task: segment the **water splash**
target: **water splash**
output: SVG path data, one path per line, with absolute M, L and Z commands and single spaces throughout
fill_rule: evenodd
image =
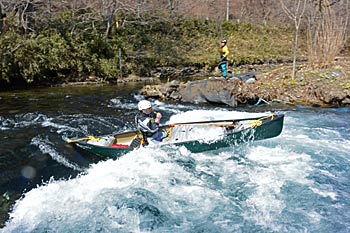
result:
M 49 138 L 44 138 L 40 136 L 39 136 L 32 138 L 31 144 L 37 146 L 43 154 L 47 154 L 51 156 L 52 159 L 65 166 L 69 168 L 71 168 L 77 171 L 85 171 L 77 165 L 71 162 L 62 155 L 55 149 L 53 144 L 47 139 Z
M 131 102 L 125 102 L 125 100 L 120 98 L 112 98 L 110 101 L 110 105 L 109 103 L 108 107 L 120 108 L 123 109 L 136 110 L 137 108 L 137 103 Z
M 11 218 L 0 232 L 114 232 L 348 232 L 350 219 L 348 208 L 350 201 L 348 178 L 350 163 L 348 153 L 350 146 L 349 136 L 341 131 L 349 126 L 339 120 L 339 128 L 326 127 L 320 116 L 289 112 L 286 116 L 284 130 L 279 137 L 237 147 L 227 148 L 218 151 L 194 154 L 183 147 L 149 150 L 145 148 L 130 153 L 117 160 L 110 160 L 91 165 L 82 175 L 70 180 L 53 180 L 26 193 L 23 198 L 17 202 L 11 214 Z M 197 121 L 203 120 L 252 117 L 256 115 L 234 111 L 220 110 L 216 111 L 198 110 L 185 112 L 181 111 L 170 120 L 174 122 Z M 56 152 L 55 146 L 46 138 L 39 137 L 40 141 Z
M 222 111 L 202 110 L 193 110 L 191 111 L 181 112 L 181 113 L 171 116 L 171 117 L 168 123 L 180 123 L 189 122 L 202 121 L 219 120 L 236 119 L 240 119 L 256 117 L 260 117 L 265 116 L 270 114 L 268 113 L 251 113 L 235 111 L 228 111 L 220 110 Z
M 255 188 L 252 191 L 252 195 L 247 198 L 246 203 L 246 210 L 244 213 L 245 219 L 252 220 L 263 227 L 272 229 L 275 231 L 281 231 L 281 226 L 276 223 L 285 208 L 286 208 L 287 204 L 284 200 L 283 188 L 289 183 L 292 183 L 303 186 L 309 186 L 313 184 L 313 182 L 307 178 L 314 169 L 311 164 L 311 157 L 306 154 L 299 154 L 287 151 L 279 147 L 273 148 L 260 147 L 253 147 L 248 151 L 247 158 L 252 164 L 247 173 L 248 174 L 247 178 L 250 185 Z
M 23 199 L 17 202 L 3 232 L 27 232 L 47 230 L 55 230 L 56 232 L 83 231 L 95 232 L 101 230 L 124 232 L 142 232 L 154 230 L 160 231 L 167 229 L 187 229 L 189 223 L 194 222 L 199 219 L 206 219 L 211 212 L 218 206 L 224 206 L 228 204 L 227 199 L 219 192 L 206 187 L 204 183 L 175 163 L 171 162 L 165 152 L 160 150 L 154 151 L 143 150 L 133 152 L 115 161 L 111 160 L 92 165 L 85 175 L 81 175 L 75 179 L 64 181 L 52 181 L 46 185 L 34 189 L 27 193 Z
M 47 120 L 47 116 L 43 114 L 39 113 L 28 113 L 24 114 L 19 114 L 12 118 L 10 118 L 0 117 L 1 126 L 3 130 L 8 129 L 20 128 L 24 128 L 29 126 L 39 124 Z

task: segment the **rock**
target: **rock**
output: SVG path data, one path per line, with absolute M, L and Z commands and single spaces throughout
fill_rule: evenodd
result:
M 156 98 L 156 99 L 160 98 L 164 99 L 165 97 L 160 90 L 160 86 L 159 85 L 155 85 L 151 86 L 152 85 L 146 85 L 141 89 L 139 93 L 147 98 Z
M 180 82 L 176 80 L 172 80 L 168 85 L 170 86 L 168 87 L 175 87 L 175 88 L 179 87 L 180 83 Z
M 180 100 L 181 96 L 178 92 L 178 88 L 180 84 L 177 80 L 176 82 L 168 83 L 164 85 L 147 85 L 142 88 L 139 92 L 139 94 L 145 96 L 145 98 L 149 98 L 166 100 L 169 99 L 176 100 Z
M 91 75 L 88 77 L 88 80 L 93 82 L 98 80 L 99 79 L 95 76 Z
M 160 86 L 149 87 L 144 87 L 143 92 L 148 97 L 177 101 L 181 101 L 193 103 L 207 103 L 224 104 L 233 107 L 240 105 L 252 105 L 262 103 L 263 99 L 265 104 L 277 101 L 286 104 L 294 104 L 310 106 L 320 106 L 324 107 L 331 106 L 350 106 L 350 100 L 349 92 L 350 88 L 350 72 L 345 69 L 328 70 L 326 73 L 330 75 L 331 80 L 321 75 L 325 73 L 323 70 L 315 71 L 311 71 L 305 67 L 299 70 L 298 74 L 295 79 L 291 79 L 290 74 L 292 70 L 290 66 L 283 66 L 267 74 L 258 74 L 258 79 L 254 72 L 235 74 L 229 74 L 229 79 L 216 78 L 193 81 L 188 81 L 184 83 L 175 80 Z M 195 73 L 196 69 L 184 69 L 184 73 L 191 74 Z M 251 71 L 255 67 L 250 67 Z
M 174 91 L 170 94 L 169 98 L 171 98 L 173 100 L 180 100 L 182 98 L 180 94 L 178 92 Z
M 198 81 L 189 83 L 184 87 L 179 89 L 179 92 L 181 96 L 183 101 L 194 103 L 208 103 L 226 104 L 233 107 L 237 107 L 237 100 L 234 94 L 234 90 L 239 87 L 240 80 L 235 81 L 215 80 L 202 80 Z
M 255 83 L 256 79 L 254 78 L 249 78 L 249 79 L 245 81 L 245 82 L 250 84 Z
M 345 93 L 341 91 L 336 91 L 332 90 L 327 92 L 322 92 L 322 97 L 323 101 L 327 104 L 329 104 L 333 105 L 333 104 L 337 105 L 341 104 L 342 101 L 346 98 L 346 94 Z
M 343 105 L 350 105 L 350 96 L 347 96 L 342 102 Z

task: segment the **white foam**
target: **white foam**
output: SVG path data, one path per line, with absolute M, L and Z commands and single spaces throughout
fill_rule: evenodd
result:
M 312 222 L 319 223 L 323 217 L 322 216 L 321 214 L 315 211 L 304 211 L 304 214 L 309 217 Z
M 40 149 L 42 153 L 47 154 L 49 154 L 52 158 L 52 159 L 65 166 L 73 169 L 77 171 L 81 171 L 85 170 L 81 168 L 77 165 L 69 161 L 55 149 L 53 145 L 52 146 L 48 139 L 44 139 L 40 136 L 39 136 L 32 138 L 31 144 L 36 146 Z
M 277 138 L 235 148 L 228 148 L 217 154 L 218 151 L 193 154 L 184 147 L 172 147 L 166 150 L 144 148 L 130 153 L 117 160 L 109 160 L 92 165 L 84 174 L 74 179 L 65 181 L 52 181 L 28 192 L 22 200 L 18 201 L 10 215 L 11 219 L 0 232 L 27 232 L 45 229 L 60 232 L 88 231 L 125 232 L 148 232 L 139 226 L 146 217 L 131 205 L 139 203 L 152 206 L 174 221 L 173 226 L 167 226 L 161 229 L 170 232 L 175 229 L 179 232 L 189 232 L 197 224 L 210 221 L 222 228 L 223 232 L 244 231 L 246 226 L 269 231 L 281 232 L 295 229 L 305 231 L 320 229 L 319 225 L 325 226 L 326 222 L 318 223 L 330 216 L 319 212 L 318 206 L 314 207 L 314 201 L 320 199 L 325 212 L 335 214 L 335 218 L 344 218 L 344 199 L 333 183 L 321 184 L 315 180 L 314 176 L 319 173 L 333 179 L 347 179 L 334 171 L 322 170 L 335 163 L 347 161 L 347 152 L 350 147 L 350 141 L 343 139 L 331 130 L 321 130 L 316 134 L 298 118 L 286 117 L 286 123 L 282 134 Z M 170 119 L 171 123 L 226 119 L 234 119 L 261 116 L 267 113 L 249 113 L 221 110 L 217 111 L 199 110 L 185 112 L 181 112 Z M 299 199 L 298 193 L 287 193 L 289 188 L 303 191 L 309 196 L 302 199 L 306 203 L 289 203 Z M 340 210 L 332 212 L 336 205 L 328 207 L 328 203 L 336 200 Z M 166 104 L 156 102 L 160 108 L 166 109 Z M 328 152 L 336 153 L 336 156 L 326 157 Z M 321 155 L 328 160 L 317 160 Z M 327 138 L 327 135 L 337 136 L 337 138 Z
M 73 179 L 65 181 L 51 181 L 46 185 L 33 189 L 27 193 L 23 199 L 18 201 L 10 215 L 10 220 L 6 225 L 3 232 L 15 232 L 20 229 L 24 232 L 30 232 L 36 229 L 54 229 L 59 232 L 71 231 L 75 229 L 79 229 L 83 226 L 90 231 L 95 229 L 92 222 L 104 222 L 103 229 L 115 230 L 120 229 L 128 229 L 134 232 L 140 232 L 139 225 L 141 214 L 135 209 L 116 205 L 116 203 L 124 203 L 123 199 L 130 198 L 137 202 L 142 197 L 135 197 L 135 190 L 143 190 L 154 195 L 149 201 L 164 213 L 168 212 L 180 216 L 186 215 L 188 219 L 195 219 L 207 214 L 215 207 L 228 204 L 226 199 L 219 192 L 206 187 L 203 182 L 184 170 L 183 167 L 171 162 L 167 162 L 168 158 L 164 151 L 142 149 L 130 153 L 117 160 L 110 160 L 91 165 L 86 174 Z M 176 184 L 171 183 L 173 179 L 177 180 Z
M 233 111 L 226 111 L 220 110 L 222 111 L 202 110 L 192 110 L 194 111 L 189 111 L 185 112 L 175 115 L 171 116 L 171 117 L 168 123 L 182 123 L 186 122 L 205 121 L 216 120 L 237 119 L 242 119 L 247 118 L 265 116 L 269 114 L 267 113 L 252 113 Z
M 116 107 L 124 109 L 132 109 L 130 110 L 135 109 L 136 111 L 137 107 L 137 103 L 122 103 L 122 101 L 118 98 L 113 98 L 109 101 L 113 104 L 107 106 L 110 107 Z
M 254 192 L 249 197 L 246 202 L 247 207 L 244 216 L 246 218 L 254 221 L 258 224 L 267 228 L 271 228 L 274 230 L 280 230 L 281 226 L 275 223 L 276 221 L 286 206 L 283 195 L 281 193 L 282 187 L 288 182 L 292 182 L 301 185 L 312 185 L 313 181 L 309 180 L 308 176 L 313 170 L 310 156 L 306 154 L 299 154 L 285 150 L 279 147 L 271 148 L 257 146 L 250 149 L 247 156 L 248 159 L 254 162 L 254 166 L 249 170 L 249 182 L 254 188 Z
M 16 115 L 14 119 L 7 118 L 9 119 L 4 118 L 0 118 L 2 126 L 5 128 L 22 128 L 37 124 L 42 122 L 46 120 L 47 118 L 47 116 L 43 114 L 37 113 L 27 113 L 25 114 L 20 114 Z
M 210 143 L 224 138 L 224 129 L 219 127 L 203 126 L 198 126 L 194 127 L 190 125 L 184 125 L 182 126 L 175 126 L 173 129 L 172 133 L 172 137 L 168 142 L 172 143 L 173 142 L 179 142 L 179 141 L 183 142 L 187 141 L 198 140 L 199 142 L 203 142 Z
M 332 200 L 336 200 L 337 194 L 336 192 L 327 191 L 318 189 L 319 188 L 311 187 L 309 188 L 315 193 L 323 197 L 328 197 L 332 199 Z

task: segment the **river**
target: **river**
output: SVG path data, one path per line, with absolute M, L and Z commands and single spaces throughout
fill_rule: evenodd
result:
M 142 84 L 120 84 L 116 86 L 84 86 L 43 88 L 26 91 L 0 92 L 0 193 L 1 197 L 0 232 L 169 232 L 350 232 L 350 108 L 327 109 L 296 106 L 276 106 L 248 107 L 236 109 L 220 106 L 165 103 L 160 101 L 153 102 L 155 108 L 163 113 L 163 123 L 175 118 L 184 120 L 199 121 L 221 116 L 249 117 L 258 113 L 277 111 L 285 114 L 284 129 L 279 137 L 218 150 L 194 154 L 182 147 L 170 149 L 140 150 L 131 152 L 118 159 L 104 159 L 80 154 L 65 144 L 64 139 L 92 135 L 100 135 L 133 129 L 137 103 L 141 98 L 136 91 Z

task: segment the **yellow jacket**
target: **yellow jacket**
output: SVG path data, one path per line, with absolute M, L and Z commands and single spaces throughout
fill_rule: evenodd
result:
M 226 44 L 225 46 L 221 47 L 220 50 L 220 54 L 221 58 L 223 58 L 227 59 L 227 58 L 229 54 L 230 53 L 228 48 Z

